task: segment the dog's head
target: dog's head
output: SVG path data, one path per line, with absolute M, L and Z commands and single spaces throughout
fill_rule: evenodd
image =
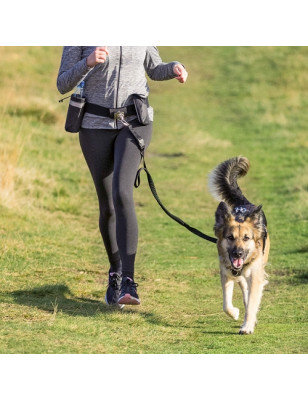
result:
M 214 227 L 215 234 L 218 239 L 217 247 L 220 255 L 225 260 L 226 266 L 231 266 L 231 271 L 234 276 L 240 275 L 242 268 L 258 256 L 260 250 L 262 252 L 262 246 L 266 231 L 265 223 L 266 223 L 263 211 L 261 210 L 262 206 L 257 207 L 253 205 L 249 204 L 237 206 L 232 209 L 229 208 L 226 203 L 221 202 L 216 211 L 215 217 L 216 219 Z

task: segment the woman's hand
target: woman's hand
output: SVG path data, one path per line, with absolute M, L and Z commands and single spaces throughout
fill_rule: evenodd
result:
M 185 83 L 187 79 L 188 75 L 188 73 L 185 68 L 184 68 L 182 64 L 176 64 L 173 69 L 174 72 L 177 76 L 174 78 L 176 79 L 181 83 Z
M 96 47 L 96 48 L 87 58 L 87 65 L 90 69 L 91 68 L 100 63 L 105 63 L 106 60 L 109 53 L 107 47 L 108 46 L 99 46 L 101 47 Z

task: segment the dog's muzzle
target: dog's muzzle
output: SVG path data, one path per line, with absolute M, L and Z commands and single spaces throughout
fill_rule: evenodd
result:
M 240 276 L 241 274 L 242 269 L 244 265 L 244 258 L 237 258 L 233 257 L 230 255 L 231 268 L 231 272 L 233 276 Z

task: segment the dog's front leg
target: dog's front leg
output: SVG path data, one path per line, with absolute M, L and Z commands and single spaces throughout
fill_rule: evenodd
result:
M 232 301 L 234 284 L 234 280 L 227 277 L 224 272 L 221 271 L 221 281 L 223 293 L 223 308 L 224 312 L 234 319 L 237 320 L 239 317 L 239 309 L 233 306 Z
M 244 323 L 240 329 L 239 334 L 249 334 L 253 333 L 256 323 L 257 319 L 256 318 L 259 307 L 261 301 L 264 284 L 265 284 L 264 277 L 259 274 L 257 275 L 252 274 L 248 280 L 248 302 L 246 310 Z
M 240 287 L 242 292 L 243 298 L 243 302 L 245 307 L 245 311 L 247 314 L 248 298 L 248 286 L 246 278 L 245 278 L 241 276 L 238 281 Z

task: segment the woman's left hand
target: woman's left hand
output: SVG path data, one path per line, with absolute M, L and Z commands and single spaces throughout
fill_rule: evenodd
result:
M 188 73 L 185 68 L 184 68 L 182 64 L 176 64 L 173 69 L 174 73 L 178 76 L 175 76 L 175 80 L 176 79 L 181 83 L 185 83 L 187 79 L 188 75 Z

